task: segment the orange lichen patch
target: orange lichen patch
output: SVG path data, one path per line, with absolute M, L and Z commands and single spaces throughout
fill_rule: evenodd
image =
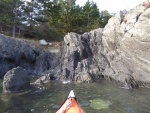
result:
M 144 8 L 145 10 L 149 8 L 150 8 L 150 2 L 148 2 L 144 4 Z
M 125 25 L 127 23 L 127 19 L 123 18 L 125 19 L 123 21 Z

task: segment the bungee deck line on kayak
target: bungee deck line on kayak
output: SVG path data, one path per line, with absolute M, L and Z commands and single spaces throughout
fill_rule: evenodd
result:
M 82 108 L 78 105 L 77 100 L 76 98 L 73 90 L 71 90 L 68 96 L 68 97 L 61 106 L 56 112 L 57 113 L 85 113 Z

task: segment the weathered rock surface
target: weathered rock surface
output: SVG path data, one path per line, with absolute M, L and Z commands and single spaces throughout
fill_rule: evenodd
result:
M 104 48 L 104 52 L 108 59 L 110 63 L 110 67 L 113 69 L 114 73 L 108 73 L 106 70 L 106 75 L 108 75 L 112 78 L 119 81 L 124 82 L 130 83 L 132 87 L 136 87 L 146 85 L 145 83 L 150 83 L 150 79 L 149 75 L 150 71 L 150 35 L 149 31 L 150 25 L 150 12 L 149 14 L 150 9 L 148 9 L 144 11 L 144 8 L 142 4 L 141 4 L 136 7 L 136 8 L 132 9 L 123 16 L 127 19 L 126 23 L 122 22 L 122 12 L 117 13 L 114 17 L 110 19 L 107 25 L 104 30 L 102 40 L 103 38 Z M 111 26 L 115 26 L 116 27 L 111 27 Z
M 3 35 L 0 35 L 0 70 L 0 77 L 3 77 L 6 72 L 13 68 L 18 66 L 22 67 L 27 70 L 32 74 L 36 75 L 40 75 L 45 71 L 55 67 L 56 64 L 57 66 L 57 57 L 54 52 L 52 55 L 50 52 L 47 52 L 43 50 L 39 47 L 34 44 L 28 42 L 24 40 L 12 38 L 7 37 Z
M 44 75 L 37 79 L 34 84 L 37 84 L 48 83 L 52 80 L 54 79 L 53 75 L 49 73 L 49 74 Z
M 78 82 L 90 82 L 94 80 L 94 79 L 98 79 L 103 78 L 103 76 L 102 72 L 103 72 L 105 68 L 107 68 L 109 64 L 108 60 L 105 55 L 100 52 L 104 50 L 102 40 L 103 33 L 102 35 L 103 29 L 99 28 L 88 33 L 83 33 L 85 34 L 81 35 L 74 33 L 67 33 L 69 34 L 65 36 L 64 39 L 66 45 L 66 49 L 65 54 L 63 60 L 62 67 L 63 68 L 58 71 L 58 76 L 60 80 L 70 80 Z M 109 71 L 114 71 L 111 69 L 109 69 Z M 63 76 L 60 76 L 61 75 Z
M 101 44 L 101 38 L 95 38 L 98 37 L 102 37 L 102 33 L 103 29 L 98 29 L 94 31 L 92 31 L 89 33 L 84 33 L 83 35 L 79 35 L 75 33 L 67 33 L 69 34 L 65 36 L 64 39 L 66 46 L 65 53 L 62 64 L 62 68 L 58 73 L 58 75 L 62 75 L 61 74 L 63 75 L 59 77 L 61 78 L 59 79 L 64 80 L 62 79 L 66 80 L 70 79 L 74 81 L 81 82 L 87 82 L 92 81 L 92 78 L 96 76 L 93 76 L 92 76 L 90 71 L 97 76 L 99 76 L 99 74 L 97 75 L 96 71 L 94 71 L 98 68 L 94 65 L 96 63 L 94 59 L 95 57 L 98 53 L 98 49 Z
M 124 84 L 126 88 L 143 86 L 145 87 L 149 87 L 150 81 L 150 29 L 149 31 L 150 25 L 150 8 L 144 11 L 144 6 L 141 4 L 136 7 L 128 12 L 124 11 L 121 11 L 115 14 L 115 16 L 110 19 L 108 23 L 104 29 L 97 29 L 92 31 L 88 33 L 81 35 L 74 33 L 68 33 L 64 38 L 66 46 L 66 50 L 64 53 L 63 61 L 61 65 L 62 68 L 57 72 L 57 77 L 62 80 L 71 79 L 69 80 L 76 81 L 85 82 L 100 78 L 104 78 L 113 79 L 120 82 Z
M 14 68 L 6 73 L 4 77 L 3 84 L 3 91 L 4 93 L 19 92 L 17 91 L 28 89 L 30 86 L 30 77 L 28 71 L 20 67 L 16 67 L 18 68 Z

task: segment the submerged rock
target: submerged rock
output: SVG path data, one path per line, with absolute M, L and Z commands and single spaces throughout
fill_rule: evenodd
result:
M 111 102 L 107 100 L 95 99 L 90 101 L 91 103 L 90 102 L 90 107 L 97 110 L 106 109 L 110 108 L 109 107 L 112 103 Z

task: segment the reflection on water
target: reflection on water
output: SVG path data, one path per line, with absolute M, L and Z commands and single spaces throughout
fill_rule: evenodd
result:
M 87 113 L 150 113 L 150 90 L 142 89 L 127 90 L 119 88 L 116 84 L 112 83 L 110 83 L 107 81 L 102 80 L 102 81 L 97 82 L 88 84 L 62 84 L 58 82 L 53 82 L 49 84 L 46 84 L 42 86 L 38 86 L 38 88 L 34 88 L 31 90 L 23 94 L 19 94 L 5 95 L 0 94 L 0 113 L 55 113 L 55 112 L 65 99 L 68 95 L 71 89 L 72 90 L 73 89 L 77 97 L 79 103 L 86 112 Z M 90 104 L 91 100 L 94 100 L 97 99 L 111 102 L 111 105 L 106 109 L 97 110 L 90 107 Z M 0 93 L 2 90 L 2 84 L 0 84 Z

